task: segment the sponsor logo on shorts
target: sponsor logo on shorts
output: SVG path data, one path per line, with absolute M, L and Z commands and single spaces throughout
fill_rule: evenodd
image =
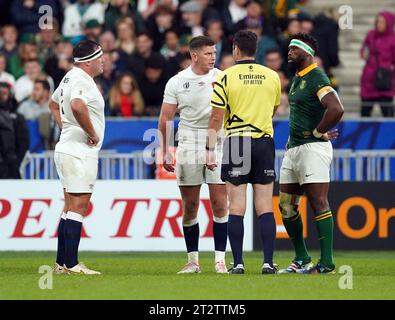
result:
M 310 173 L 312 174 L 306 174 L 305 177 L 308 177 L 314 174 L 315 173 Z
M 228 171 L 229 176 L 232 177 L 237 177 L 241 175 L 241 171 L 237 170 L 232 170 L 234 171 Z
M 272 170 L 266 170 L 265 168 L 264 172 L 266 176 L 275 176 L 275 171 L 271 169 Z
M 93 184 L 89 184 L 89 189 L 92 190 L 94 186 Z

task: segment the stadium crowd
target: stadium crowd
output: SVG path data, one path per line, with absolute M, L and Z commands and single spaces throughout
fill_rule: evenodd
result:
M 257 62 L 267 66 L 279 73 L 282 87 L 282 100 L 277 115 L 288 115 L 288 88 L 292 72 L 287 68 L 287 50 L 290 37 L 299 32 L 311 33 L 318 41 L 319 49 L 316 60 L 329 76 L 335 88 L 336 82 L 331 70 L 339 64 L 338 51 L 338 27 L 334 14 L 330 11 L 314 16 L 310 15 L 304 6 L 309 0 L 195 0 L 109 0 L 105 1 L 79 0 L 18 0 L 6 1 L 0 0 L 0 63 L 1 123 L 12 123 L 7 120 L 12 115 L 22 117 L 18 123 L 28 120 L 37 120 L 47 149 L 52 149 L 59 133 L 49 113 L 48 104 L 51 94 L 66 73 L 73 65 L 72 54 L 74 45 L 84 38 L 99 42 L 104 52 L 104 73 L 95 80 L 106 101 L 105 116 L 122 117 L 159 116 L 166 81 L 191 63 L 187 44 L 193 36 L 205 34 L 215 42 L 217 54 L 216 66 L 223 70 L 233 65 L 231 38 L 238 30 L 247 29 L 256 33 L 258 37 Z M 24 124 L 18 128 L 3 129 L 23 132 L 24 140 L 29 139 Z

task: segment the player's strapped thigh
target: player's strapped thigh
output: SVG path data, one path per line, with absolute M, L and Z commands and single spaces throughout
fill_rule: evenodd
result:
M 280 192 L 279 203 L 281 214 L 283 221 L 288 221 L 290 222 L 295 220 L 299 217 L 299 213 L 298 208 L 300 203 L 301 197 L 301 195 L 293 194 L 289 194 L 284 192 Z

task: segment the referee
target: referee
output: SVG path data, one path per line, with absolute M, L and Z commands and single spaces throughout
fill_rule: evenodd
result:
M 242 253 L 244 230 L 243 220 L 246 208 L 246 194 L 247 184 L 251 183 L 253 187 L 255 208 L 258 215 L 263 246 L 264 259 L 262 269 L 262 274 L 272 274 L 277 272 L 273 262 L 273 256 L 276 233 L 276 225 L 274 217 L 272 204 L 273 184 L 275 177 L 274 164 L 275 154 L 272 117 L 280 103 L 281 86 L 278 74 L 272 70 L 256 63 L 255 58 L 257 43 L 257 36 L 252 32 L 243 30 L 236 33 L 233 45 L 233 56 L 237 64 L 219 74 L 215 83 L 211 104 L 213 108 L 209 122 L 209 129 L 206 147 L 206 164 L 209 169 L 214 170 L 216 166 L 216 155 L 215 144 L 218 132 L 224 122 L 225 136 L 221 173 L 221 179 L 226 182 L 226 186 L 229 199 L 229 209 L 228 232 L 235 265 L 228 272 L 232 274 L 244 274 L 244 265 Z

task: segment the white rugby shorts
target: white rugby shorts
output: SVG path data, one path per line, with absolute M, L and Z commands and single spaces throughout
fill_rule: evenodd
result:
M 333 156 L 332 144 L 329 142 L 311 142 L 313 143 L 308 143 L 288 149 L 285 153 L 280 171 L 280 184 L 290 184 L 297 183 L 301 185 L 311 183 L 330 183 L 330 167 Z
M 98 168 L 98 158 L 88 157 L 82 159 L 65 153 L 55 152 L 54 159 L 57 171 L 63 187 L 68 193 L 92 193 L 97 176 Z

